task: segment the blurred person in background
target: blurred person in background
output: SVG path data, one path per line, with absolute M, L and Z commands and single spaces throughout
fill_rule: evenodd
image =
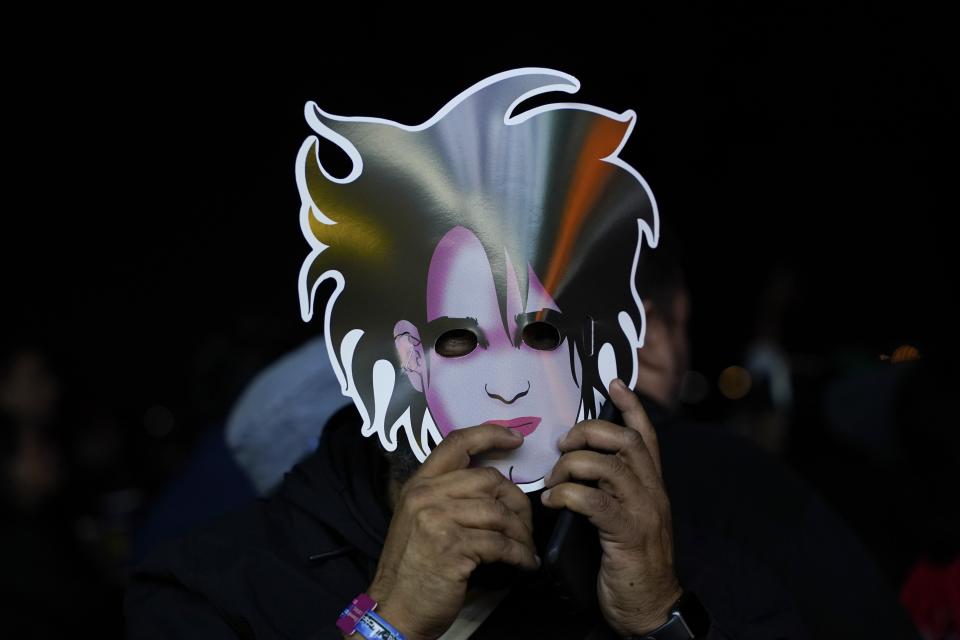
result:
M 62 383 L 44 350 L 28 341 L 10 340 L 0 356 L 0 540 L 2 575 L 0 582 L 1 630 L 22 637 L 60 637 L 82 626 L 99 629 L 106 637 L 116 637 L 119 633 L 114 613 L 118 603 L 119 585 L 111 586 L 92 556 L 92 550 L 77 537 L 77 509 L 72 492 L 69 453 L 61 409 Z

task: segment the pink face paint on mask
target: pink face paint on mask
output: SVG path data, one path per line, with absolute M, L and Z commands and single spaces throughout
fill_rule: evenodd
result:
M 507 328 L 503 325 L 490 264 L 483 247 L 473 232 L 457 226 L 446 234 L 438 244 L 430 263 L 427 292 L 427 322 L 440 318 L 473 318 L 487 343 L 464 356 L 448 358 L 435 353 L 432 344 L 423 344 L 429 360 L 429 376 L 424 390 L 431 415 L 444 438 L 454 429 L 491 422 L 512 428 L 526 437 L 523 445 L 516 450 L 492 453 L 478 458 L 478 464 L 493 466 L 517 483 L 535 482 L 546 475 L 560 457 L 555 441 L 576 422 L 580 406 L 579 357 L 575 358 L 577 380 L 572 375 L 567 341 L 551 351 L 536 350 L 521 342 L 516 346 L 510 336 L 517 336 L 516 315 L 545 309 L 561 311 L 528 266 L 529 287 L 526 308 L 522 304 L 514 267 L 507 255 Z

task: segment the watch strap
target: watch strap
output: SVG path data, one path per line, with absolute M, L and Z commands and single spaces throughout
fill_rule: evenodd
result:
M 641 636 L 632 636 L 637 640 L 692 640 L 706 637 L 710 628 L 710 621 L 709 616 L 702 604 L 693 592 L 685 590 L 681 596 L 671 608 L 668 620 L 661 626 Z

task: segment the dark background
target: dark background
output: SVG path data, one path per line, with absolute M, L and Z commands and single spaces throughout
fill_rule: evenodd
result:
M 891 494 L 908 477 L 948 463 L 927 454 L 944 441 L 952 394 L 954 265 L 956 74 L 953 30 L 946 16 L 911 6 L 910 10 L 855 9 L 718 15 L 704 9 L 680 15 L 604 13 L 582 21 L 575 15 L 506 30 L 492 21 L 466 36 L 457 31 L 472 21 L 464 7 L 434 14 L 434 27 L 408 30 L 393 16 L 311 17 L 282 28 L 261 24 L 189 26 L 187 20 L 158 17 L 100 33 L 67 29 L 31 41 L 8 69 L 6 104 L 7 203 L 2 266 L 7 344 L 42 344 L 63 384 L 62 431 L 67 459 L 85 446 L 107 450 L 102 466 L 72 479 L 85 487 L 83 509 L 103 521 L 104 496 L 127 496 L 109 546 L 108 561 L 123 566 L 133 533 L 154 496 L 183 467 L 200 432 L 222 423 L 231 403 L 256 371 L 319 330 L 300 321 L 295 282 L 307 247 L 299 229 L 293 158 L 309 130 L 301 116 L 307 99 L 336 114 L 379 116 L 411 124 L 425 120 L 454 95 L 488 75 L 519 66 L 548 66 L 576 75 L 583 87 L 572 99 L 616 110 L 635 109 L 639 119 L 623 156 L 644 175 L 657 197 L 662 219 L 681 244 L 692 304 L 693 367 L 709 381 L 709 394 L 686 411 L 734 429 L 766 406 L 763 399 L 728 400 L 717 390 L 717 376 L 729 365 L 741 365 L 750 342 L 772 325 L 794 373 L 795 407 L 787 418 L 787 439 L 774 449 L 844 514 L 882 563 L 895 586 L 932 543 L 910 537 L 902 504 L 935 499 L 923 488 Z M 826 390 L 839 379 L 863 379 L 850 402 L 898 433 L 881 453 L 835 435 L 824 418 Z M 878 393 L 870 382 L 898 366 L 883 358 L 902 345 L 916 346 L 921 360 L 901 365 L 918 370 L 906 410 Z M 919 406 L 929 429 L 914 435 Z M 122 586 L 122 568 L 107 578 Z

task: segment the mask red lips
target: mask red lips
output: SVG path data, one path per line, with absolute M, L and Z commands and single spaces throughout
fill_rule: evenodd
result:
M 528 436 L 534 432 L 541 422 L 541 417 L 520 417 L 509 420 L 489 420 L 485 423 L 493 424 L 509 428 L 518 433 L 524 437 Z

